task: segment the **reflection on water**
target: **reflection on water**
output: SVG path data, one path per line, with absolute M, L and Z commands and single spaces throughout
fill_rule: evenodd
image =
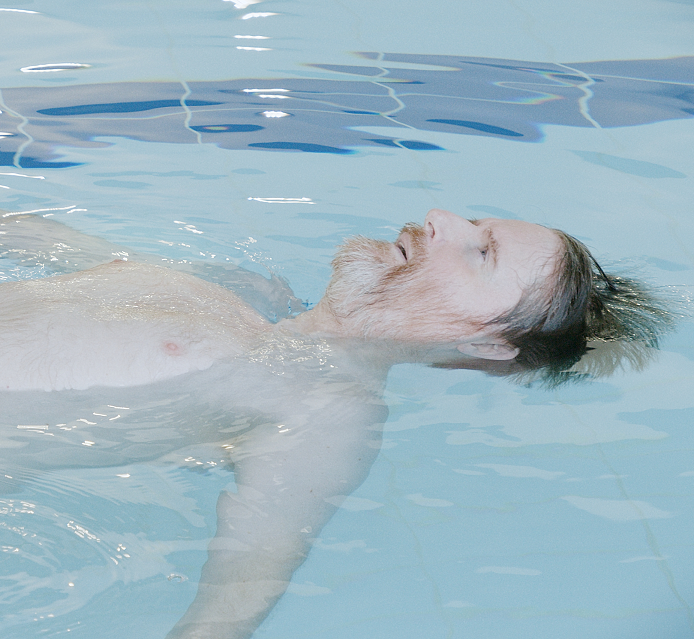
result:
M 62 87 L 10 89 L 3 91 L 0 120 L 0 165 L 34 168 L 63 168 L 74 164 L 57 160 L 54 146 L 105 146 L 98 137 L 123 136 L 138 140 L 189 144 L 212 143 L 224 148 L 299 151 L 313 153 L 350 154 L 352 147 L 396 147 L 417 151 L 441 150 L 440 146 L 417 139 L 417 130 L 497 137 L 517 141 L 540 141 L 544 124 L 584 127 L 622 127 L 694 116 L 694 93 L 691 87 L 694 58 L 551 64 L 456 56 L 364 53 L 361 66 L 315 64 L 311 78 L 253 79 L 187 83 L 187 88 L 174 82 L 100 84 Z M 358 128 L 393 126 L 393 136 L 374 135 Z M 425 64 L 441 70 L 424 70 L 416 66 Z

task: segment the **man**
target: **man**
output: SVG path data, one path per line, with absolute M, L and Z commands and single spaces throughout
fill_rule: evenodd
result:
M 42 243 L 45 260 L 79 270 L 46 278 L 3 283 L 0 288 L 0 427 L 10 434 L 18 423 L 48 424 L 40 434 L 52 436 L 13 444 L 10 479 L 29 470 L 68 465 L 113 465 L 150 459 L 187 460 L 183 452 L 194 446 L 232 463 L 238 492 L 222 492 L 217 503 L 218 526 L 193 604 L 168 637 L 236 639 L 250 636 L 285 590 L 295 569 L 304 561 L 313 540 L 343 500 L 363 482 L 378 452 L 381 427 L 388 414 L 380 398 L 389 366 L 404 362 L 498 370 L 503 372 L 568 366 L 584 353 L 588 339 L 654 340 L 667 314 L 633 282 L 606 276 L 581 244 L 561 232 L 525 222 L 493 219 L 470 221 L 437 209 L 428 212 L 423 226 L 407 225 L 394 243 L 355 238 L 344 243 L 334 261 L 334 275 L 323 298 L 313 309 L 273 324 L 231 290 L 181 271 L 153 265 L 151 257 L 127 255 L 127 251 L 39 218 L 8 214 L 0 225 L 4 257 L 21 256 L 20 243 Z M 101 424 L 76 417 L 76 406 L 120 406 L 133 413 L 122 421 Z M 156 430 L 167 419 L 166 435 Z

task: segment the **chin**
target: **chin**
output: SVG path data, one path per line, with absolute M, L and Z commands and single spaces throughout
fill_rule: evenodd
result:
M 391 249 L 390 243 L 366 238 L 359 236 L 348 240 L 340 247 L 332 263 L 333 274 L 327 289 L 325 297 L 333 314 L 342 322 L 346 321 L 361 309 L 368 305 L 370 299 L 393 267 L 388 261 L 388 255 Z
M 451 319 L 442 312 L 442 301 L 432 297 L 423 276 L 421 263 L 412 261 L 403 265 L 392 265 L 392 244 L 363 238 L 354 238 L 345 243 L 340 249 L 333 262 L 334 273 L 325 295 L 325 299 L 333 316 L 341 323 L 345 334 L 355 337 L 427 343 L 446 341 L 452 331 L 444 329 Z

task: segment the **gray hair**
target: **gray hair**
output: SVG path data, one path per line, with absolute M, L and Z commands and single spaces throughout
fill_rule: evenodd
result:
M 519 349 L 513 372 L 537 370 L 543 373 L 539 376 L 552 386 L 576 377 L 577 373 L 569 371 L 596 343 L 621 341 L 633 344 L 622 351 L 626 359 L 637 365 L 644 359 L 632 345 L 639 343 L 644 349 L 657 347 L 659 336 L 673 328 L 675 315 L 667 309 L 666 302 L 644 283 L 628 278 L 606 274 L 584 244 L 566 233 L 554 229 L 563 244 L 554 272 L 529 290 L 514 308 L 486 323 L 500 329 L 497 334 Z

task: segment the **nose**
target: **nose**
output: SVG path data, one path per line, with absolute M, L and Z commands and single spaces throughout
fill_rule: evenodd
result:
M 477 227 L 468 220 L 448 211 L 440 209 L 432 209 L 426 215 L 424 224 L 424 228 L 430 242 L 444 241 L 469 236 L 474 236 L 478 230 Z

